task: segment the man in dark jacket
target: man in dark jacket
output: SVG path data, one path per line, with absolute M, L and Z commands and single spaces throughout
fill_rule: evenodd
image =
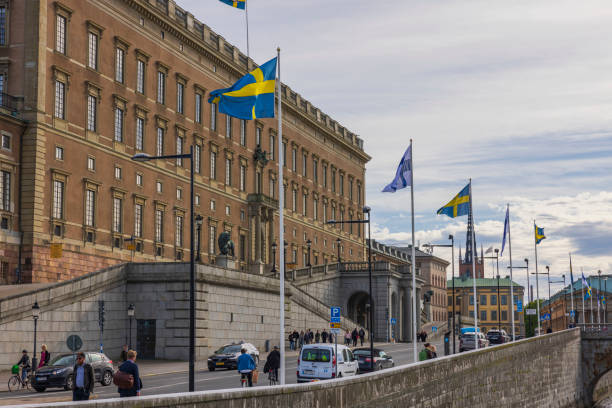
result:
M 22 356 L 18 363 L 15 365 L 21 366 L 22 368 L 22 382 L 26 382 L 25 381 L 27 377 L 27 374 L 30 368 L 30 359 L 27 353 L 27 350 L 24 349 L 22 352 Z
M 272 377 L 273 375 L 277 382 L 278 380 L 278 370 L 280 367 L 280 354 L 278 346 L 274 346 L 272 351 L 269 354 L 267 358 L 266 363 L 264 367 L 264 372 L 270 372 Z
M 355 327 L 351 334 L 352 341 L 353 343 L 353 347 L 356 347 L 359 335 L 356 327 Z
M 117 388 L 121 398 L 122 397 L 129 397 L 140 396 L 140 391 L 142 387 L 142 383 L 139 374 L 139 370 L 137 365 L 135 361 L 137 354 L 137 352 L 133 350 L 129 350 L 127 353 L 128 360 L 121 364 L 119 368 L 119 371 L 132 375 L 134 380 L 132 388 L 127 389 Z
M 360 328 L 359 333 L 359 337 L 361 344 L 362 347 L 363 345 L 365 336 L 365 332 L 363 328 Z
M 76 363 L 73 368 L 72 381 L 73 401 L 89 400 L 90 395 L 93 391 L 95 379 L 94 375 L 94 371 L 91 365 L 85 361 L 85 353 L 79 352 L 77 355 Z
M 321 337 L 322 343 L 327 343 L 328 334 L 326 330 L 324 329 L 321 334 Z

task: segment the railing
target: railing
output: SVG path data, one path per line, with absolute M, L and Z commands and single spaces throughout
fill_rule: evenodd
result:
M 581 332 L 590 333 L 599 333 L 601 332 L 606 333 L 610 333 L 612 336 L 612 323 L 579 323 L 575 325 L 575 326 L 580 328 Z
M 341 273 L 364 272 L 368 272 L 368 262 L 341 262 L 340 264 L 336 263 L 320 265 L 310 267 L 295 269 L 289 269 L 285 270 L 285 279 L 295 281 L 295 280 L 336 273 L 339 271 Z M 411 269 L 410 265 L 398 265 L 383 261 L 372 262 L 372 272 L 395 272 L 405 274 L 411 274 Z M 280 277 L 278 269 L 272 276 L 278 279 Z M 417 276 L 420 276 L 420 269 L 416 268 Z
M 23 106 L 23 98 L 19 97 L 15 97 L 11 95 L 4 93 L 0 93 L 0 108 L 10 111 L 10 116 L 18 117 L 21 110 Z

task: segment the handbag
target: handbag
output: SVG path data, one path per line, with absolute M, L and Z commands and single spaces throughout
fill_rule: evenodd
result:
M 252 381 L 253 383 L 257 383 L 258 381 L 258 377 L 259 373 L 257 369 L 256 369 L 252 371 Z
M 113 374 L 113 383 L 119 387 L 117 388 L 124 389 L 130 389 L 133 387 L 134 383 L 134 378 L 132 374 L 127 373 L 120 371 L 118 371 Z

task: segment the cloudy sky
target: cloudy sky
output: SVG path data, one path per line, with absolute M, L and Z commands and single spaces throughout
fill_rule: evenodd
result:
M 612 57 L 607 39 L 612 38 L 612 9 L 606 1 L 591 0 L 587 2 L 522 0 L 507 1 L 423 0 L 311 0 L 305 1 L 249 0 L 251 55 L 260 64 L 274 56 L 277 45 L 282 49 L 283 82 L 364 139 L 366 151 L 373 157 L 367 168 L 367 200 L 373 211 L 373 237 L 386 243 L 405 244 L 410 240 L 409 189 L 391 195 L 379 192 L 392 179 L 403 150 L 414 140 L 416 239 L 422 243 L 446 243 L 449 232 L 465 247 L 465 220 L 434 215 L 437 209 L 451 199 L 472 177 L 477 244 L 500 246 L 506 202 L 511 205 L 513 263 L 523 265 L 526 257 L 534 264 L 532 221 L 545 228 L 547 238 L 538 247 L 540 271 L 548 264 L 556 277 L 569 272 L 568 252 L 572 252 L 575 276 L 583 267 L 585 275 L 612 272 Z M 180 5 L 245 52 L 244 13 L 214 0 L 177 0 Z M 524 270 L 515 272 L 515 279 L 524 286 L 526 279 Z M 450 250 L 436 249 L 436 255 L 450 259 Z M 506 252 L 499 265 L 505 272 L 508 259 Z M 484 273 L 493 276 L 489 264 Z

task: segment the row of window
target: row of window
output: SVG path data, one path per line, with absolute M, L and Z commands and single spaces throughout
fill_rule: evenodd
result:
M 496 322 L 500 320 L 503 321 L 508 321 L 508 311 L 504 310 L 501 311 L 501 319 L 498 319 L 498 311 L 496 310 L 486 311 L 488 310 L 482 310 L 478 312 L 480 316 L 479 319 L 481 321 L 487 321 Z M 514 319 L 517 323 L 519 320 L 519 313 L 514 311 Z M 474 319 L 474 312 L 469 310 L 469 317 Z M 448 312 L 449 314 L 449 319 L 452 315 L 452 312 Z

